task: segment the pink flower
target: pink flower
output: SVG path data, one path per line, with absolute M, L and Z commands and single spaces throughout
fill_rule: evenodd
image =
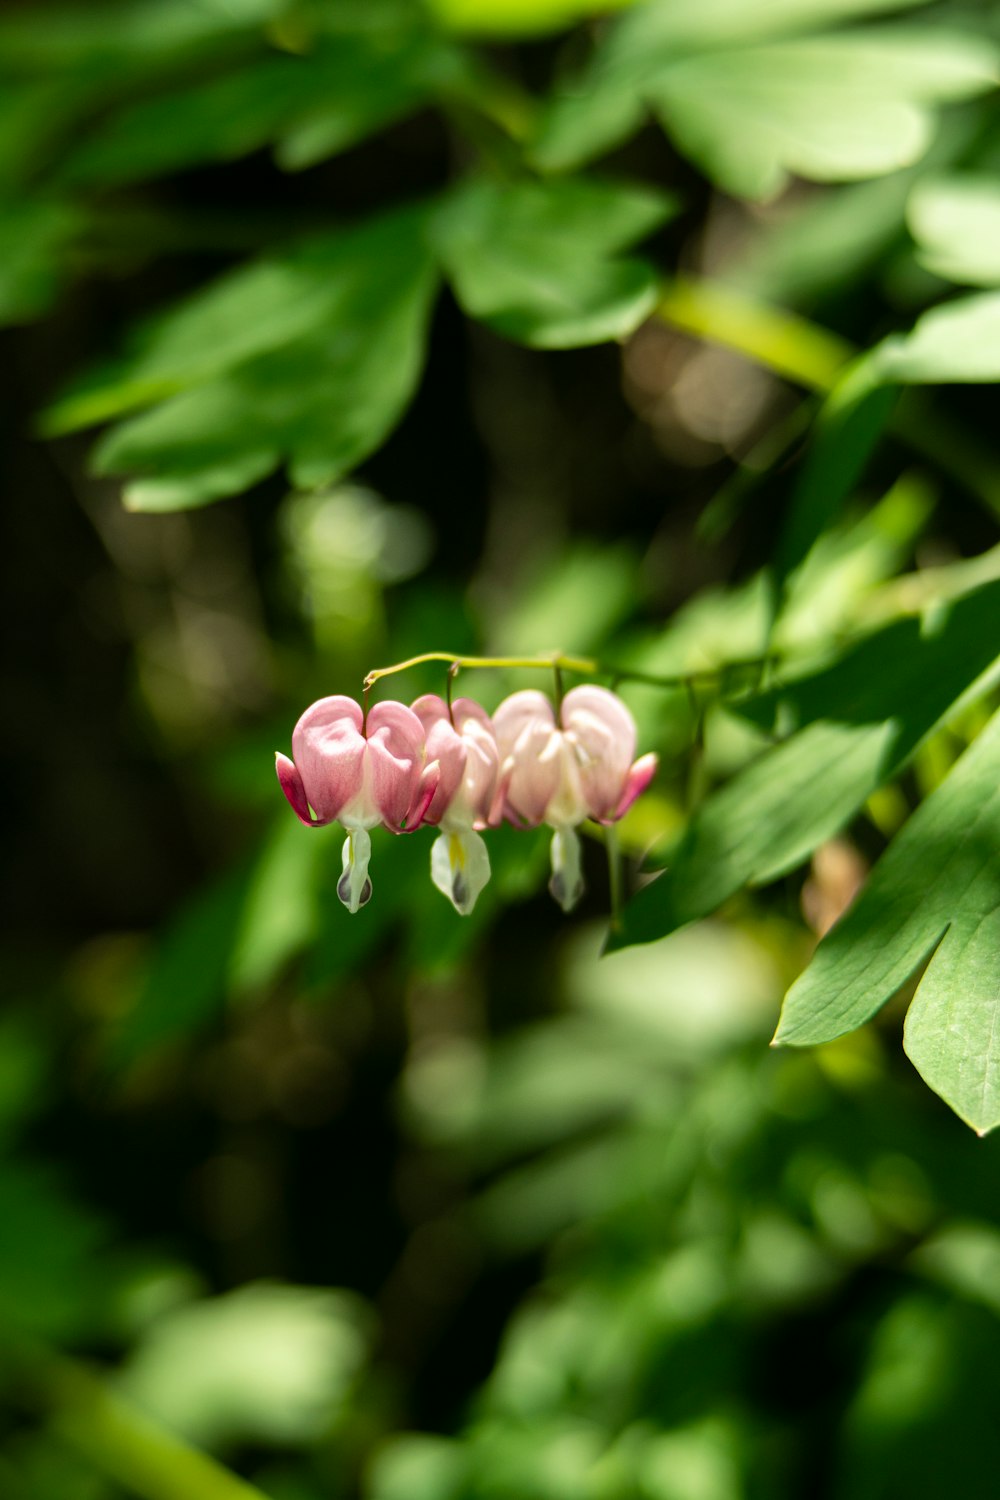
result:
M 450 711 L 445 701 L 435 695 L 424 695 L 411 706 L 425 728 L 427 757 L 441 765 L 438 785 L 424 819 L 442 829 L 430 852 L 432 881 L 463 915 L 470 912 L 490 876 L 489 851 L 477 830 L 489 825 L 497 800 L 500 758 L 494 730 L 488 714 L 476 703 L 466 698 L 456 699 Z
M 553 827 L 551 891 L 565 910 L 570 910 L 582 893 L 579 842 L 574 828 L 588 817 L 607 825 L 619 819 L 652 779 L 658 758 L 650 753 L 635 761 L 636 729 L 630 712 L 618 696 L 599 686 L 585 685 L 572 689 L 563 700 L 557 725 L 550 699 L 533 689 L 516 693 L 501 703 L 493 717 L 506 787 L 504 809 L 511 822 L 534 827 L 543 821 Z
M 302 823 L 315 828 L 338 820 L 348 833 L 343 852 L 343 874 L 337 888 L 340 899 L 354 913 L 371 898 L 371 883 L 367 873 L 371 844 L 368 830 L 381 824 L 396 832 L 411 831 L 421 824 L 436 791 L 441 767 L 425 758 L 425 731 L 419 718 L 406 705 L 391 701 L 377 703 L 365 717 L 358 703 L 346 696 L 336 695 L 317 700 L 300 718 L 292 734 L 293 762 L 280 753 L 276 755 L 276 771 L 285 796 Z

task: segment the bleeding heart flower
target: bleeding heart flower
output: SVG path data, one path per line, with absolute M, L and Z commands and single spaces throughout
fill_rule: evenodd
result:
M 426 694 L 411 705 L 426 730 L 426 756 L 441 765 L 437 789 L 425 814 L 425 822 L 438 825 L 441 831 L 431 850 L 432 883 L 449 898 L 460 914 L 469 914 L 491 874 L 487 847 L 477 830 L 488 825 L 493 814 L 499 814 L 497 803 L 500 758 L 493 726 L 487 713 L 471 699 L 457 698 L 450 710 L 442 698 Z
M 493 717 L 501 759 L 501 775 L 505 782 L 504 809 L 507 818 L 523 827 L 547 823 L 553 830 L 551 892 L 566 912 L 573 908 L 583 892 L 577 825 L 588 817 L 607 825 L 619 819 L 648 784 L 656 770 L 657 757 L 650 753 L 633 762 L 636 745 L 636 728 L 629 710 L 617 695 L 599 686 L 585 685 L 572 689 L 562 701 L 558 724 L 549 698 L 534 689 L 516 693 L 501 703 Z
M 422 823 L 438 785 L 440 766 L 425 756 L 425 733 L 420 719 L 404 704 L 392 701 L 379 702 L 365 715 L 356 701 L 338 694 L 316 701 L 300 718 L 292 734 L 293 762 L 280 753 L 276 755 L 276 769 L 283 793 L 302 822 L 312 828 L 338 821 L 348 832 L 343 851 L 343 873 L 337 888 L 341 901 L 354 913 L 371 898 L 371 883 L 367 872 L 371 846 L 369 830 L 381 824 L 395 832 L 412 831 Z

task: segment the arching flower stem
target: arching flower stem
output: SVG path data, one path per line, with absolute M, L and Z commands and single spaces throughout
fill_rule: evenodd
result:
M 590 677 L 607 676 L 615 682 L 626 681 L 667 689 L 685 689 L 690 692 L 697 683 L 721 683 L 734 672 L 749 671 L 760 672 L 776 664 L 778 658 L 774 653 L 728 662 L 719 667 L 701 669 L 681 674 L 653 674 L 593 659 L 565 655 L 557 651 L 532 657 L 476 656 L 436 651 L 421 654 L 391 665 L 374 669 L 365 676 L 363 685 L 365 698 L 378 680 L 428 663 L 441 662 L 448 664 L 448 701 L 454 679 L 460 669 L 543 670 L 556 673 L 557 683 L 561 672 L 569 672 Z

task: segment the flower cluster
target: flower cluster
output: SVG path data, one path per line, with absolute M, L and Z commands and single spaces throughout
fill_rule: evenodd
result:
M 588 818 L 607 825 L 619 819 L 647 785 L 657 768 L 655 754 L 635 760 L 636 728 L 627 707 L 613 692 L 587 684 L 567 692 L 557 716 L 549 699 L 537 690 L 521 691 L 504 700 L 491 718 L 476 702 L 462 697 L 450 705 L 432 694 L 419 698 L 409 707 L 395 701 L 378 702 L 366 715 L 355 701 L 339 694 L 316 701 L 300 718 L 291 736 L 294 761 L 279 753 L 275 763 L 282 790 L 299 819 L 310 828 L 337 822 L 347 831 L 338 896 L 352 913 L 370 899 L 370 830 L 380 825 L 397 834 L 411 832 L 426 824 L 440 830 L 431 850 L 431 880 L 462 915 L 470 913 L 491 872 L 483 831 L 506 820 L 520 828 L 549 824 L 553 831 L 551 893 L 566 912 L 575 905 L 583 891 L 578 826 Z

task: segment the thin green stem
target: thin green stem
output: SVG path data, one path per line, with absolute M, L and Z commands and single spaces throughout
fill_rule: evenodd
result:
M 623 902 L 623 891 L 620 846 L 615 825 L 608 825 L 605 829 L 605 846 L 608 864 L 610 899 L 610 926 L 613 933 L 621 930 L 621 917 Z
M 607 676 L 619 681 L 627 681 L 667 689 L 683 689 L 693 682 L 710 682 L 721 681 L 737 672 L 758 670 L 772 661 L 772 657 L 754 657 L 727 663 L 717 668 L 706 668 L 682 674 L 654 674 L 592 659 L 553 653 L 531 657 L 471 656 L 439 651 L 420 654 L 389 666 L 374 669 L 365 676 L 363 686 L 366 694 L 378 680 L 428 663 L 447 662 L 456 669 L 462 668 L 511 670 L 536 669 L 558 673 L 569 672 L 591 676 Z
M 802 386 L 827 394 L 844 368 L 857 353 L 852 346 L 836 335 L 792 313 L 752 299 L 734 289 L 718 283 L 679 278 L 664 287 L 656 313 L 664 321 L 686 333 L 726 346 Z
M 459 668 L 520 669 L 543 668 L 550 671 L 555 667 L 570 671 L 592 674 L 601 672 L 600 664 L 590 659 L 569 657 L 557 652 L 535 657 L 484 657 L 437 651 L 420 654 L 393 665 L 369 671 L 364 680 L 364 688 L 369 688 L 382 678 L 402 672 L 423 664 L 435 662 L 446 662 Z
M 25 1366 L 31 1387 L 48 1410 L 51 1429 L 89 1460 L 95 1468 L 143 1500 L 267 1500 L 262 1491 L 236 1475 L 208 1455 L 168 1431 L 113 1392 L 102 1379 L 79 1362 L 36 1347 Z

